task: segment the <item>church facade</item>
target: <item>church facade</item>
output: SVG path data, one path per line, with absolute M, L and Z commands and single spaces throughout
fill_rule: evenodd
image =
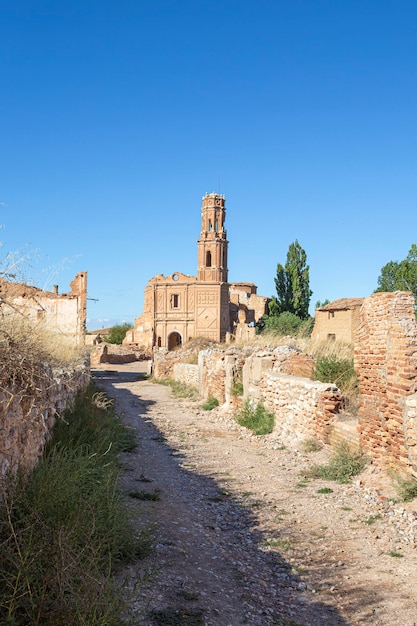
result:
M 123 344 L 141 346 L 149 349 L 156 346 L 170 350 L 199 336 L 217 342 L 229 341 L 233 338 L 246 339 L 255 335 L 255 324 L 265 312 L 268 298 L 256 295 L 257 287 L 251 283 L 228 283 L 228 244 L 225 222 L 226 217 L 225 196 L 213 192 L 202 197 L 201 222 L 201 232 L 198 241 L 197 276 L 189 276 L 180 272 L 175 272 L 168 276 L 160 274 L 150 279 L 145 289 L 143 314 L 135 320 L 134 328 L 127 333 Z

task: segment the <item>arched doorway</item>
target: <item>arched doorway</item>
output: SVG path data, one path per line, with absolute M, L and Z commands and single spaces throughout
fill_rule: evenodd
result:
M 182 338 L 179 332 L 173 331 L 168 337 L 168 350 L 171 351 L 182 344 Z

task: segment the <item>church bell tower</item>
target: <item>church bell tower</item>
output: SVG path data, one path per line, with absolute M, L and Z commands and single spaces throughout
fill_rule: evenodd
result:
M 210 193 L 205 195 L 202 199 L 202 227 L 200 237 L 198 240 L 198 281 L 221 282 L 227 283 L 228 279 L 227 257 L 228 247 L 227 234 L 224 226 L 226 214 L 225 203 L 225 196 L 214 193 Z

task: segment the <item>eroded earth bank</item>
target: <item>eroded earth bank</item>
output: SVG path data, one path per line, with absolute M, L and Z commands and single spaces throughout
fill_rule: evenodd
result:
M 202 411 L 198 402 L 173 398 L 170 388 L 145 380 L 143 363 L 101 366 L 92 372 L 96 381 L 115 401 L 118 414 L 137 432 L 138 446 L 132 453 L 122 455 L 122 489 L 131 507 L 138 530 L 153 525 L 156 540 L 151 555 L 125 572 L 132 587 L 137 624 L 146 626 L 175 624 L 216 626 L 267 625 L 357 625 L 412 626 L 417 624 L 417 552 L 413 542 L 417 514 L 415 503 L 390 503 L 393 492 L 389 481 L 374 468 L 368 467 L 362 476 L 349 485 L 302 479 L 299 473 L 314 464 L 325 462 L 331 452 L 326 449 L 310 453 L 284 448 L 274 436 L 255 437 L 235 423 L 231 415 L 218 408 L 212 411 Z M 331 489 L 330 493 L 317 493 L 323 486 Z M 138 574 L 143 582 L 133 587 Z

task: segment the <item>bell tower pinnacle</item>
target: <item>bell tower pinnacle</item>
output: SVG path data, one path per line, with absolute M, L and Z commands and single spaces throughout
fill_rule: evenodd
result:
M 210 193 L 205 195 L 202 199 L 202 227 L 200 237 L 198 240 L 198 281 L 204 281 L 223 282 L 227 283 L 228 279 L 227 257 L 228 247 L 227 235 L 224 225 L 226 216 L 225 201 L 225 196 L 214 193 Z

